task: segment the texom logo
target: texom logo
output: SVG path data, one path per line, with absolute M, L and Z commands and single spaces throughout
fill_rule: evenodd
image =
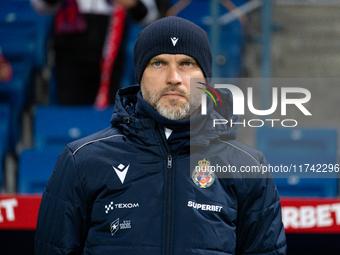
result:
M 294 105 L 306 116 L 310 116 L 312 115 L 303 104 L 308 102 L 311 98 L 311 92 L 305 88 L 281 87 L 281 115 L 283 116 L 287 115 L 287 105 Z M 235 85 L 227 84 L 216 84 L 214 89 L 206 83 L 197 82 L 200 84 L 204 85 L 214 93 L 222 106 L 222 100 L 215 89 L 220 89 L 229 89 L 233 97 L 233 115 L 245 115 L 245 98 L 241 89 Z M 272 104 L 269 109 L 261 110 L 255 109 L 253 102 L 253 87 L 247 87 L 247 105 L 250 112 L 259 116 L 266 116 L 272 114 L 276 111 L 278 104 L 278 87 L 272 87 Z M 277 119 L 251 119 L 251 120 L 239 122 L 234 122 L 230 121 L 230 125 L 241 125 L 246 126 L 246 124 L 251 127 L 259 127 L 263 126 L 265 121 L 270 122 L 273 128 L 275 122 L 280 121 L 283 127 L 294 127 L 298 124 L 296 120 L 292 119 L 287 119 L 283 120 Z M 216 107 L 217 105 L 216 101 L 212 93 L 205 89 L 198 87 L 197 88 L 206 92 L 206 94 L 202 94 L 201 99 L 201 115 L 207 115 L 207 95 L 209 95 L 213 100 Z M 221 124 L 227 124 L 229 121 L 225 119 L 214 119 L 214 126 Z M 292 93 L 305 96 L 302 98 L 287 98 L 287 95 Z M 287 125 L 287 122 L 293 123 L 293 125 Z M 258 125 L 254 125 L 257 121 Z

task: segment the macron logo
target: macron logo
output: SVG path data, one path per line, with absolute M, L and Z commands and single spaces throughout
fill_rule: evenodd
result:
M 126 168 L 123 164 L 121 164 L 118 166 L 119 170 L 113 166 L 112 166 L 119 178 L 122 183 L 123 184 L 128 170 L 130 165 L 129 164 Z
M 170 38 L 172 42 L 173 46 L 175 46 L 176 45 L 179 38 L 173 37 L 171 38 Z

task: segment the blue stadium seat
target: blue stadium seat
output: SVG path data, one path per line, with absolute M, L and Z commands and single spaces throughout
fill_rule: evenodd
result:
M 32 66 L 26 61 L 21 61 L 19 62 L 12 62 L 13 74 L 11 81 L 4 83 L 0 83 L 0 103 L 5 103 L 10 105 L 11 111 L 10 133 L 9 135 L 10 143 L 10 147 L 13 151 L 20 137 L 21 129 L 21 117 L 24 107 L 30 99 L 32 88 L 32 81 L 31 83 L 32 75 Z
M 59 154 L 61 153 L 67 143 L 106 128 L 110 126 L 110 119 L 113 112 L 113 105 L 103 111 L 96 110 L 91 106 L 71 106 L 49 105 L 45 106 L 39 105 L 35 107 L 34 126 L 34 137 L 35 145 L 33 149 L 29 150 L 23 150 L 19 156 L 18 171 L 18 193 L 42 193 L 53 170 Z
M 60 150 L 56 150 L 47 148 L 43 150 L 23 150 L 19 156 L 18 169 L 18 193 L 42 193 L 53 170 L 55 166 L 58 157 L 61 152 Z
M 10 122 L 10 116 L 11 118 L 10 111 L 10 106 L 7 104 L 0 104 L 0 190 L 3 186 L 4 174 L 4 161 L 6 153 L 9 148 L 9 142 Z
M 263 127 L 258 129 L 257 134 L 257 143 L 258 149 L 264 153 L 269 165 L 274 166 L 287 166 L 286 171 L 290 167 L 290 171 L 285 173 L 275 172 L 273 174 L 279 192 L 281 196 L 325 197 L 337 197 L 339 190 L 339 170 L 328 171 L 329 168 L 338 164 L 337 157 L 337 130 L 333 129 L 280 129 Z M 328 170 L 320 173 L 316 171 L 322 171 L 323 169 Z
M 138 35 L 143 28 L 143 26 L 138 25 L 132 18 L 128 18 L 126 26 L 128 27 L 126 38 L 125 51 L 124 56 L 125 60 L 123 64 L 124 66 L 120 84 L 120 88 L 123 88 L 135 84 L 134 70 L 134 66 L 130 63 L 133 63 L 133 51 L 134 45 L 138 36 Z
M 47 15 L 43 16 L 36 13 L 32 7 L 29 0 L 0 0 L 0 45 L 3 55 L 7 57 L 10 61 L 13 60 L 19 61 L 24 59 L 30 61 L 34 67 L 42 67 L 46 61 L 46 44 L 52 27 L 53 15 Z
M 45 65 L 46 59 L 46 48 L 47 42 L 52 26 L 53 16 L 42 16 L 36 13 L 32 7 L 29 0 L 0 0 L 0 46 L 3 54 L 9 61 L 13 68 L 13 77 L 11 81 L 6 83 L 0 83 L 0 103 L 9 103 L 11 107 L 10 149 L 14 150 L 20 136 L 20 128 L 21 116 L 24 106 L 29 103 L 33 89 L 32 83 L 33 79 L 33 72 L 37 69 L 41 68 Z
M 91 106 L 70 106 L 50 105 L 48 106 L 37 106 L 35 110 L 34 125 L 34 135 L 35 147 L 39 149 L 47 147 L 62 148 L 68 143 L 74 140 L 91 134 L 97 132 L 110 126 L 110 120 L 113 113 L 113 106 L 111 106 L 107 109 L 103 111 L 96 110 Z

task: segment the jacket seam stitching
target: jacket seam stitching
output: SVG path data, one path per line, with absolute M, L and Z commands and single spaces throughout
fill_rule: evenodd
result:
M 242 149 L 228 142 L 220 140 L 220 142 L 226 143 L 227 144 L 243 152 L 249 156 L 256 161 L 259 166 L 261 166 L 261 164 L 254 156 Z
M 280 203 L 280 200 L 275 201 L 273 204 L 272 204 L 267 207 L 262 209 L 263 210 L 252 210 L 245 212 L 248 213 L 256 213 L 268 210 L 269 209 L 272 207 L 273 207 L 278 203 Z
M 197 247 L 196 249 L 195 247 L 192 249 L 203 251 L 212 251 L 225 254 L 232 254 L 232 253 L 223 251 L 221 250 L 217 250 L 212 248 L 208 249 L 210 248 L 201 248 Z
M 263 252 L 259 253 L 240 253 L 240 255 L 253 255 L 251 254 L 256 255 L 270 255 L 274 252 L 278 252 L 280 250 L 284 248 L 286 248 L 287 244 L 286 246 L 286 242 L 282 247 L 277 247 L 273 250 L 267 251 L 269 252 L 261 253 Z
M 65 250 L 79 250 L 79 246 L 78 248 L 67 248 L 55 245 L 52 244 L 44 241 L 36 237 L 35 236 L 35 240 L 43 244 L 54 247 Z
M 112 247 L 112 245 L 110 244 L 89 244 L 91 245 L 86 245 L 83 247 L 89 247 L 87 248 L 92 247 Z M 163 246 L 155 245 L 140 245 L 135 247 L 147 247 L 160 248 Z M 121 244 L 116 246 L 125 247 L 132 247 L 128 244 L 124 245 Z M 87 243 L 89 243 L 88 240 Z
M 74 202 L 63 199 L 49 192 L 48 193 L 45 189 L 44 193 L 45 191 L 45 194 L 47 194 L 64 202 L 73 204 L 74 205 L 83 206 L 87 208 L 90 208 L 88 207 L 90 206 L 79 203 L 74 203 Z
M 78 147 L 72 154 L 75 155 L 80 149 L 89 144 L 97 142 L 103 140 L 111 138 L 117 136 L 121 136 L 125 137 L 125 136 L 120 134 L 116 134 L 108 137 L 101 138 L 87 142 Z
M 78 173 L 75 161 L 75 156 L 72 152 L 72 158 L 74 170 L 76 177 L 80 185 L 82 193 L 85 199 L 87 204 L 86 205 L 87 208 L 89 208 L 88 202 L 87 198 L 86 193 L 84 190 L 83 183 L 82 183 L 78 174 Z M 70 149 L 69 150 L 71 153 Z M 83 203 L 82 205 L 84 206 Z

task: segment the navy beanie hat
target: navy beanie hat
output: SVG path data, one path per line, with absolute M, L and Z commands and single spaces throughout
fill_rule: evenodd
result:
M 134 62 L 135 78 L 137 83 L 140 84 L 143 73 L 149 61 L 155 56 L 162 54 L 184 54 L 193 57 L 197 62 L 206 78 L 212 78 L 212 55 L 210 47 L 208 35 L 201 27 L 185 19 L 173 16 L 169 16 L 158 20 L 152 23 L 141 31 L 136 41 L 134 48 Z

